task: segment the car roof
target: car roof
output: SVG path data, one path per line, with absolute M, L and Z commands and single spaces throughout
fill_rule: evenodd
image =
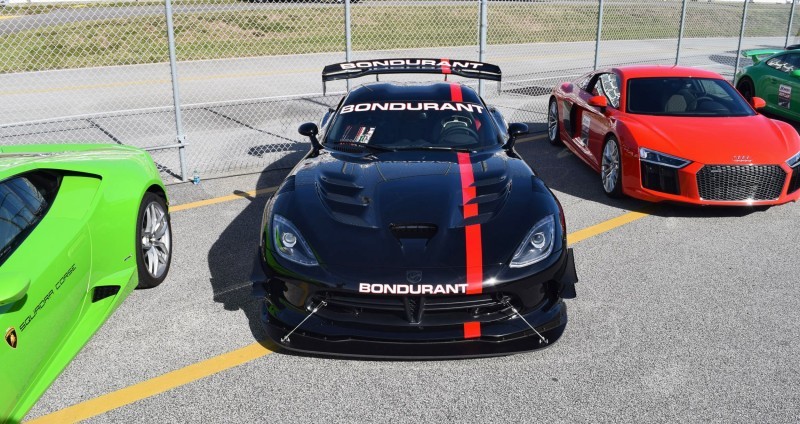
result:
M 623 79 L 638 78 L 661 77 L 689 77 L 702 78 L 725 79 L 717 73 L 696 68 L 691 67 L 677 66 L 651 65 L 640 65 L 638 66 L 629 66 L 614 68 L 620 75 Z
M 454 85 L 461 87 L 462 102 L 480 103 L 479 97 L 473 89 L 460 83 L 452 82 L 407 83 L 395 82 L 375 82 L 361 85 L 352 90 L 347 97 L 346 104 L 380 101 L 452 101 L 452 89 Z

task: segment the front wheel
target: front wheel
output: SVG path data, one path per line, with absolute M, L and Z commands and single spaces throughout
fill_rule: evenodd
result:
M 140 205 L 137 219 L 136 236 L 136 257 L 139 280 L 137 288 L 152 288 L 161 284 L 166 277 L 171 263 L 172 245 L 170 219 L 165 200 L 156 194 L 148 192 L 144 196 Z
M 745 77 L 741 79 L 736 88 L 745 99 L 752 104 L 752 100 L 755 95 L 755 91 L 753 83 L 750 79 Z
M 603 149 L 601 164 L 601 180 L 604 191 L 608 196 L 617 198 L 622 196 L 621 171 L 621 158 L 618 141 L 612 135 L 606 142 Z
M 558 111 L 558 107 L 556 99 L 552 98 L 550 101 L 548 109 L 548 116 L 547 120 L 548 126 L 548 140 L 551 145 L 557 145 L 561 143 L 560 136 L 560 129 Z

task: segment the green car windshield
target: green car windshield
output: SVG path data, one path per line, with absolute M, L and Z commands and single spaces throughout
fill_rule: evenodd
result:
M 418 149 L 467 150 L 473 150 L 500 144 L 500 137 L 490 112 L 482 105 L 471 103 L 440 101 L 392 101 L 386 102 L 357 103 L 342 106 L 326 135 L 325 144 L 335 147 L 363 148 L 379 150 L 414 150 Z
M 663 77 L 655 78 L 637 78 L 628 80 L 626 109 L 628 113 L 650 115 L 675 116 L 717 117 L 738 117 L 755 115 L 754 111 L 732 86 L 723 80 L 708 78 Z

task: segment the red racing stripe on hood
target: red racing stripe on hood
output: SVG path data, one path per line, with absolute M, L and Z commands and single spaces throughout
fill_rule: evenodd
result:
M 482 258 L 481 224 L 465 225 L 466 257 L 466 272 L 467 294 L 478 294 L 482 292 L 483 273 Z M 478 215 L 478 204 L 469 204 L 476 196 L 476 189 L 474 186 L 474 178 L 471 160 L 469 154 L 465 152 L 457 152 L 461 183 L 463 214 L 465 220 Z

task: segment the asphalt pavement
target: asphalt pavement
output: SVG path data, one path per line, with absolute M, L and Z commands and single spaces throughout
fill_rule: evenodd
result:
M 180 62 L 178 72 L 189 173 L 196 169 L 204 178 L 258 171 L 265 157 L 277 160 L 304 147 L 304 140 L 295 132 L 300 123 L 319 120 L 329 106 L 335 105 L 346 88 L 343 81 L 329 82 L 327 96 L 322 96 L 321 71 L 325 65 L 345 61 L 343 52 Z M 69 141 L 118 143 L 147 148 L 175 145 L 176 136 L 169 65 L 153 64 L 4 74 L 0 75 L 0 144 L 48 143 Z M 485 61 L 500 65 L 504 76 L 500 91 L 495 83 L 485 83 L 484 98 L 499 108 L 509 122 L 545 122 L 547 94 L 553 86 L 590 70 L 594 62 L 594 42 L 570 42 L 503 45 L 489 45 Z M 673 64 L 677 40 L 605 40 L 600 45 L 599 66 L 642 63 Z M 737 40 L 733 38 L 684 39 L 680 64 L 713 70 L 732 77 Z M 391 50 L 376 52 L 353 52 L 353 60 L 396 57 L 430 57 L 475 58 L 475 46 Z M 180 168 L 176 149 L 153 151 L 154 158 L 163 171 L 162 175 L 168 183 L 177 182 Z M 746 38 L 744 48 L 783 45 L 782 37 Z M 392 80 L 419 80 L 419 76 L 395 76 Z M 370 82 L 371 78 L 360 78 L 352 84 Z
M 573 243 L 579 280 L 577 299 L 567 301 L 570 321 L 562 338 L 546 350 L 497 358 L 435 361 L 380 361 L 331 359 L 275 352 L 201 379 L 96 416 L 87 422 L 342 422 L 572 422 L 742 422 L 794 423 L 800 415 L 800 306 L 800 291 L 796 269 L 800 206 L 791 204 L 764 209 L 740 208 L 703 208 L 646 204 L 632 199 L 612 200 L 603 194 L 598 177 L 564 148 L 551 146 L 543 138 L 518 144 L 518 150 L 564 204 L 570 234 L 638 209 L 649 213 L 645 217 Z M 36 418 L 251 344 L 264 338 L 258 319 L 259 306 L 250 293 L 248 278 L 265 197 L 251 197 L 241 192 L 278 185 L 287 170 L 264 163 L 264 173 L 168 187 L 173 206 L 239 192 L 237 200 L 173 212 L 175 254 L 170 275 L 159 288 L 134 292 L 63 373 L 26 418 Z M 286 160 L 294 163 L 303 153 L 295 153 Z

